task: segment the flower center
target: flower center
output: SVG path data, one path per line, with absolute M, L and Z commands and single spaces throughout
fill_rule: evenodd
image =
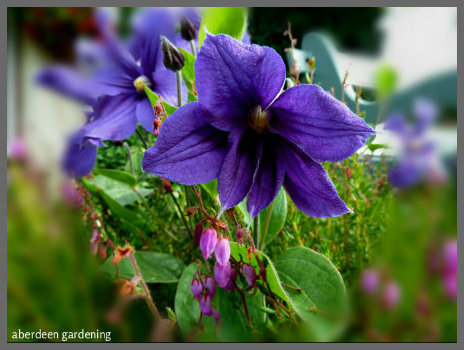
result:
M 248 125 L 259 134 L 263 134 L 267 132 L 269 128 L 268 116 L 268 112 L 262 110 L 261 106 L 259 105 L 252 109 L 252 110 L 249 116 L 248 121 Z
M 149 80 L 146 76 L 142 75 L 143 76 L 140 76 L 134 80 L 133 84 L 137 92 L 142 93 L 140 92 L 144 92 L 144 85 L 147 85 L 149 88 L 151 84 Z

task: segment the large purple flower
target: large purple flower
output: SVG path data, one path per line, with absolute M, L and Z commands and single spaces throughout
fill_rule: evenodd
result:
M 356 151 L 374 131 L 343 104 L 316 85 L 300 85 L 281 92 L 285 79 L 285 66 L 280 56 L 271 48 L 245 44 L 221 33 L 217 36 L 207 35 L 195 64 L 196 83 L 198 102 L 190 103 L 180 108 L 164 122 L 155 146 L 145 152 L 142 168 L 147 172 L 184 184 L 202 184 L 218 178 L 218 191 L 224 210 L 237 205 L 248 195 L 247 208 L 253 217 L 270 204 L 283 184 L 293 201 L 304 212 L 313 217 L 328 217 L 342 215 L 349 210 L 339 197 L 334 186 L 319 161 L 339 161 L 348 157 Z

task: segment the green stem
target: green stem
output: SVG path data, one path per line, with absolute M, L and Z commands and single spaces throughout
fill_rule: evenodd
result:
M 259 221 L 259 217 L 257 214 L 253 220 L 253 227 L 254 235 L 253 239 L 256 244 L 259 245 Z M 258 245 L 258 250 L 259 248 L 259 246 Z
M 136 132 L 138 136 L 142 142 L 144 146 L 145 149 L 148 149 L 148 146 L 146 141 L 143 136 L 137 128 L 136 131 Z
M 134 255 L 134 251 L 131 251 L 129 258 L 130 260 L 135 273 L 140 279 L 140 284 L 142 285 L 142 289 L 144 290 L 145 299 L 156 320 L 160 320 L 161 316 L 152 298 L 150 290 L 143 277 L 137 263 Z
M 272 213 L 273 206 L 274 204 L 274 200 L 269 206 L 267 210 L 267 213 L 264 225 L 262 232 L 263 232 L 260 242 L 258 242 L 258 249 L 261 250 L 263 246 L 265 241 L 265 237 L 267 233 L 269 226 L 270 220 Z
M 192 54 L 196 59 L 197 53 L 196 54 L 196 49 L 195 45 L 194 40 L 191 40 L 190 43 Z
M 127 151 L 128 155 L 129 162 L 130 166 L 130 171 L 133 176 L 134 174 L 134 170 L 132 157 L 131 152 L 131 150 L 127 142 L 124 142 L 123 145 Z
M 177 91 L 178 103 L 178 107 L 181 107 L 182 103 L 182 98 L 181 85 L 181 81 L 182 77 L 181 74 L 181 70 L 179 70 L 176 72 L 177 84 Z
M 171 196 L 178 210 L 183 222 L 190 237 L 191 238 L 193 238 L 193 234 L 191 232 L 190 227 L 189 227 L 184 215 L 177 201 L 177 200 L 173 194 L 174 193 L 170 193 Z

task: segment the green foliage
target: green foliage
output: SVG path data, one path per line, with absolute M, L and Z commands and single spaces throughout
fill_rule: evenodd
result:
M 247 8 L 239 7 L 213 7 L 208 9 L 204 12 L 198 36 L 198 41 L 200 48 L 206 36 L 206 33 L 215 34 L 227 34 L 239 40 L 242 39 L 246 29 L 247 17 Z
M 147 251 L 135 251 L 135 257 L 138 266 L 144 279 L 147 283 L 174 283 L 178 281 L 179 277 L 183 270 L 184 265 L 180 260 L 169 254 Z M 134 277 L 135 273 L 131 264 L 128 258 L 125 258 L 117 263 L 118 271 L 118 276 L 126 279 L 130 279 Z M 104 271 L 115 277 L 116 275 L 116 268 L 111 262 L 112 258 L 108 258 L 101 266 Z
M 275 262 L 275 267 L 282 281 L 292 288 L 284 286 L 286 292 L 292 305 L 298 314 L 306 323 L 306 327 L 311 328 L 315 341 L 329 341 L 335 339 L 343 328 L 347 320 L 347 298 L 344 284 L 341 275 L 326 256 L 304 247 L 297 247 L 286 250 Z
M 267 244 L 273 240 L 283 227 L 286 219 L 287 211 L 287 197 L 285 192 L 283 188 L 281 188 L 278 194 L 272 203 L 265 209 L 259 214 L 260 230 L 260 242 L 259 246 L 261 247 L 265 244 Z

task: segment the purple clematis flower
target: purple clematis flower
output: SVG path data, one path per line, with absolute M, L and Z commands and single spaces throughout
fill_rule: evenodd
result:
M 139 122 L 147 131 L 152 132 L 154 115 L 152 107 L 144 92 L 143 86 L 147 85 L 169 103 L 177 103 L 176 73 L 164 68 L 160 46 L 162 34 L 176 43 L 178 35 L 175 31 L 176 19 L 167 9 L 148 8 L 141 11 L 134 21 L 134 38 L 130 45 L 137 54 L 136 58 L 118 41 L 108 14 L 102 9 L 95 10 L 95 17 L 103 43 L 87 42 L 78 45 L 78 63 L 85 66 L 86 70 L 93 66 L 92 77 L 82 75 L 79 69 L 61 66 L 50 67 L 41 72 L 38 78 L 39 83 L 53 89 L 90 106 L 94 110 L 88 114 L 87 122 L 84 127 L 69 138 L 63 162 L 63 168 L 68 176 L 81 177 L 91 172 L 95 164 L 98 147 L 104 146 L 103 140 L 121 141 L 131 136 Z M 183 83 L 182 94 L 184 102 L 187 98 L 187 90 Z
M 235 206 L 248 196 L 247 209 L 253 217 L 270 204 L 277 194 L 282 184 L 298 208 L 312 217 L 328 217 L 341 215 L 349 211 L 344 202 L 340 199 L 332 182 L 319 162 L 343 160 L 358 150 L 374 131 L 360 118 L 353 113 L 343 104 L 316 85 L 300 85 L 281 92 L 285 79 L 285 66 L 280 56 L 272 48 L 245 44 L 223 34 L 213 36 L 208 34 L 204 42 L 195 64 L 196 86 L 198 94 L 198 102 L 190 103 L 180 108 L 164 122 L 154 147 L 146 151 L 143 161 L 143 170 L 182 184 L 202 184 L 218 178 L 218 191 L 224 210 Z
M 393 132 L 399 137 L 402 149 L 399 161 L 388 173 L 388 177 L 391 184 L 398 188 L 405 188 L 410 187 L 425 179 L 432 183 L 441 183 L 446 180 L 447 174 L 436 150 L 436 145 L 426 137 L 426 134 L 437 117 L 438 113 L 437 107 L 429 101 L 424 99 L 416 99 L 413 110 L 416 117 L 416 123 L 413 125 L 406 123 L 404 115 L 400 114 L 395 114 L 389 117 L 385 123 L 385 129 Z

